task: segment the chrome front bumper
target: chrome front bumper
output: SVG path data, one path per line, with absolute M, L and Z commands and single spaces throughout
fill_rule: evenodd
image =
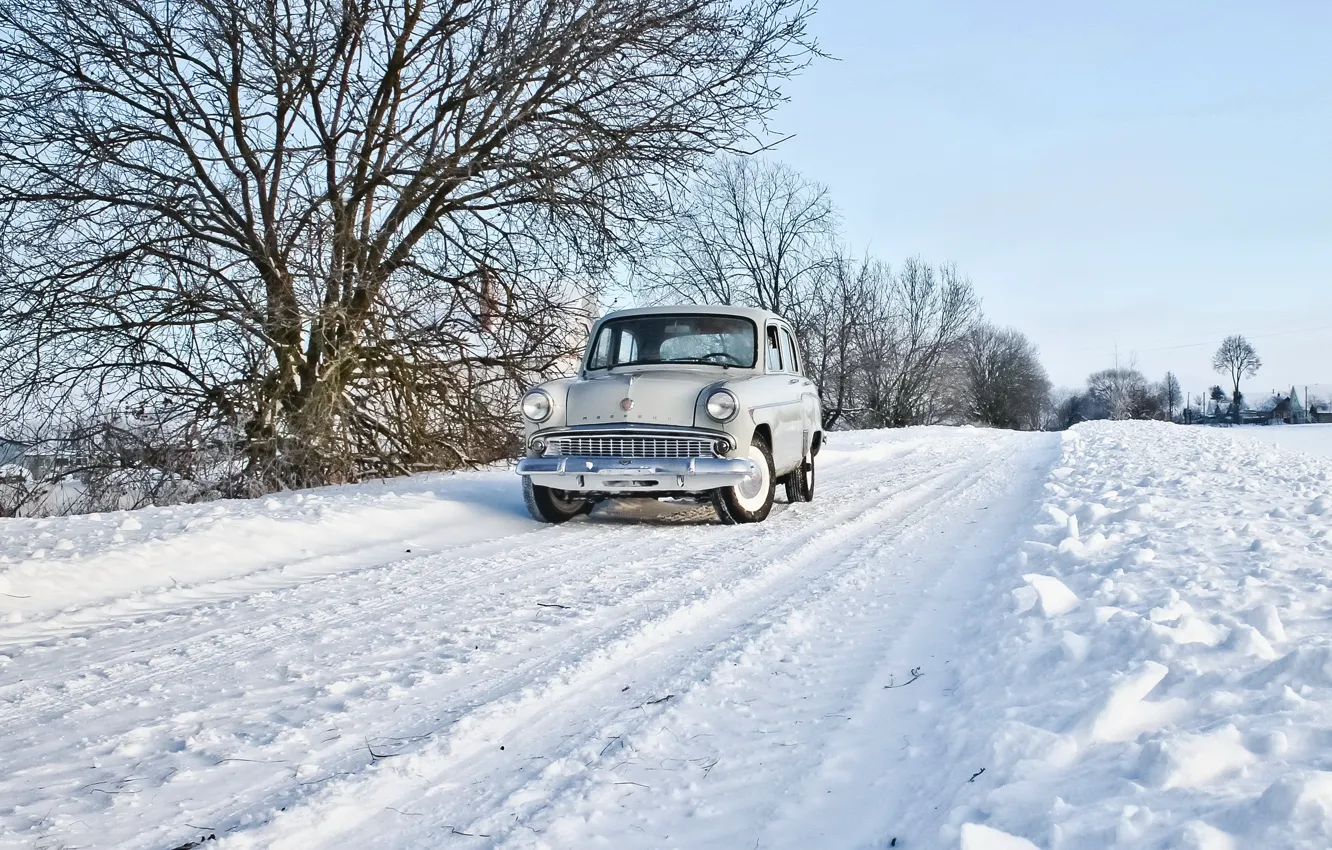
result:
M 680 491 L 693 492 L 740 484 L 751 472 L 751 462 L 747 459 L 709 458 L 637 458 L 552 456 L 523 458 L 518 463 L 517 474 L 531 477 L 533 484 L 568 491 L 597 491 L 620 492 L 651 491 Z

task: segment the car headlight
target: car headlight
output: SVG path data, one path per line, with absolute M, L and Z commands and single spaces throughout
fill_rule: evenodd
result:
M 522 400 L 521 407 L 523 416 L 535 423 L 544 422 L 551 414 L 553 405 L 550 397 L 545 391 L 537 389 L 529 392 Z
M 734 418 L 738 411 L 738 403 L 735 397 L 729 390 L 720 389 L 713 392 L 708 398 L 706 404 L 706 409 L 709 416 L 719 422 L 727 422 Z

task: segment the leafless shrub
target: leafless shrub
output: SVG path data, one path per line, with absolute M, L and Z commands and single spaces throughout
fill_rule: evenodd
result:
M 40 429 L 16 427 L 13 431 L 22 438 L 21 449 L 0 471 L 0 515 L 25 516 L 117 510 L 249 494 L 249 481 L 244 477 L 245 461 L 234 429 L 219 428 L 210 432 L 200 431 L 189 416 L 181 417 L 170 406 L 155 410 L 84 410 L 57 422 L 49 417 Z
M 1051 404 L 1053 411 L 1046 425 L 1053 429 L 1064 429 L 1083 421 L 1105 419 L 1121 420 L 1136 419 L 1159 419 L 1167 417 L 1166 392 L 1162 385 L 1151 384 L 1137 368 L 1119 365 L 1090 374 L 1085 392 L 1061 391 L 1052 397 Z
M 1034 431 L 1042 426 L 1049 401 L 1051 386 L 1034 345 L 1021 333 L 1012 329 L 999 329 L 985 322 L 973 327 L 965 336 L 960 348 L 961 386 L 969 420 L 992 427 Z

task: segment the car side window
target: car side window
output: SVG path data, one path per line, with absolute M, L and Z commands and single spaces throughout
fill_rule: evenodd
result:
M 766 330 L 766 371 L 770 373 L 783 371 L 783 367 L 778 334 L 778 329 L 774 326 L 768 326 Z
M 786 365 L 786 371 L 795 374 L 800 374 L 799 362 L 795 352 L 794 342 L 790 334 L 785 328 L 780 331 L 782 360 Z
M 608 327 L 602 329 L 597 336 L 588 363 L 588 369 L 603 369 L 610 363 L 612 330 Z
M 623 331 L 620 333 L 619 346 L 619 351 L 615 361 L 618 363 L 626 363 L 638 359 L 638 347 L 636 338 L 630 333 Z
M 604 369 L 612 363 L 626 362 L 637 358 L 637 349 L 636 340 L 633 335 L 620 329 L 605 327 L 598 334 L 588 365 L 589 369 Z M 612 354 L 618 345 L 618 353 Z

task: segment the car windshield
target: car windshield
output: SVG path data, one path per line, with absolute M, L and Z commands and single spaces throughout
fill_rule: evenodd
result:
M 627 317 L 604 322 L 592 343 L 587 362 L 587 369 L 611 369 L 619 366 L 670 363 L 685 363 L 746 368 L 755 366 L 757 326 L 747 318 L 719 315 L 678 315 L 666 314 Z

